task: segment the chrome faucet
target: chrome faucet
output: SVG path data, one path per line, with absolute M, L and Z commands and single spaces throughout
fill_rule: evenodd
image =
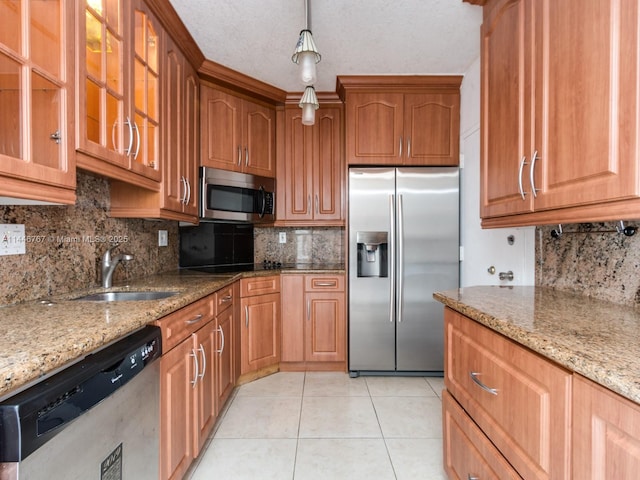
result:
M 112 279 L 113 273 L 117 265 L 122 261 L 129 261 L 133 259 L 133 255 L 129 254 L 119 254 L 112 257 L 110 253 L 120 245 L 115 245 L 115 246 L 108 248 L 103 255 L 101 267 L 102 273 L 102 286 L 109 289 L 112 285 Z

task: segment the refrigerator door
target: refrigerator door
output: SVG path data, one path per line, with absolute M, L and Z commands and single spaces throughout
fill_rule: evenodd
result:
M 368 370 L 395 370 L 395 331 L 393 279 L 393 236 L 395 185 L 395 170 L 391 168 L 371 168 L 363 169 L 351 168 L 349 172 L 349 351 L 349 371 Z M 384 262 L 383 268 L 378 268 L 374 262 Z M 386 235 L 387 246 L 383 245 Z M 358 261 L 362 262 L 359 270 Z
M 396 370 L 401 371 L 439 372 L 443 370 L 444 351 L 443 308 L 432 297 L 433 291 L 457 288 L 459 280 L 459 179 L 458 168 L 433 167 L 419 168 L 397 168 L 396 188 L 397 200 L 396 220 L 397 230 L 397 285 L 396 289 L 397 301 L 397 361 Z

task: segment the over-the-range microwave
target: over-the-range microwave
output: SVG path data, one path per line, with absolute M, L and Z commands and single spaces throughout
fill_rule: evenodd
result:
M 236 172 L 207 167 L 200 167 L 200 218 L 204 220 L 215 220 L 245 222 L 254 224 L 274 222 L 275 218 L 275 179 Z

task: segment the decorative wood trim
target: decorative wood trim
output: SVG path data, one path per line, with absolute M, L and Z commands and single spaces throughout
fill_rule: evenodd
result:
M 308 362 L 281 362 L 279 366 L 280 371 L 287 372 L 324 371 L 331 371 L 346 372 L 347 370 L 346 362 L 316 362 L 310 361 Z
M 248 95 L 253 98 L 257 98 L 267 102 L 273 105 L 283 104 L 285 102 L 287 93 L 276 87 L 248 76 L 240 72 L 236 71 L 210 60 L 205 60 L 199 68 L 198 72 L 201 79 L 229 89 L 233 91 Z
M 4 199 L 7 198 L 15 199 L 15 202 L 11 201 L 11 204 L 35 204 L 39 205 L 54 204 L 66 204 L 71 205 L 75 204 L 76 198 L 75 189 L 64 188 L 28 180 L 4 177 L 0 176 L 0 205 L 5 204 Z
M 316 92 L 318 100 L 321 105 L 325 105 L 338 106 L 343 105 L 343 101 L 340 98 L 336 92 Z M 302 96 L 304 92 L 287 92 L 286 95 L 285 104 L 287 107 L 295 105 L 297 107 Z
M 145 0 L 145 2 L 160 21 L 166 31 L 186 57 L 191 65 L 197 70 L 205 60 L 204 55 L 176 12 L 169 0 Z
M 236 386 L 240 386 L 246 383 L 248 383 L 266 376 L 270 375 L 279 371 L 279 364 L 275 364 L 263 368 L 256 371 L 248 372 L 242 375 L 238 378 L 236 382 Z
M 463 78 L 463 75 L 452 75 L 448 76 L 436 75 L 348 75 L 346 76 L 338 76 L 336 82 L 336 90 L 340 98 L 344 101 L 345 97 L 347 91 L 352 91 L 365 92 L 369 91 L 382 92 L 393 92 L 408 93 L 428 90 L 434 93 L 453 93 L 458 92 Z
M 78 169 L 82 170 L 111 179 L 120 180 L 145 189 L 153 191 L 160 191 L 161 185 L 160 181 L 155 181 L 105 161 L 85 155 L 77 151 L 76 160 L 76 165 Z
M 488 0 L 462 0 L 464 4 L 465 3 L 468 3 L 472 5 L 483 6 L 485 6 Z

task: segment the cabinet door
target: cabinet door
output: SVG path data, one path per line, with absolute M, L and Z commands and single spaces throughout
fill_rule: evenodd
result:
M 189 215 L 198 216 L 199 194 L 198 174 L 199 160 L 199 147 L 200 143 L 199 134 L 199 118 L 200 114 L 199 107 L 199 82 L 196 70 L 185 60 L 184 99 L 183 117 L 184 125 L 182 132 L 184 144 L 184 155 L 182 165 L 181 175 L 184 176 L 187 186 L 187 197 L 183 207 L 183 212 Z
M 342 159 L 341 108 L 324 108 L 318 110 L 314 127 L 315 135 L 313 147 L 313 197 L 314 219 L 319 221 L 340 220 L 344 218 L 343 211 L 343 199 L 345 187 L 343 179 L 344 171 L 344 165 Z
M 302 117 L 301 109 L 285 109 L 285 161 L 284 182 L 278 182 L 278 187 L 285 190 L 283 196 L 285 204 L 285 220 L 312 220 L 313 216 L 312 204 L 314 193 L 314 150 L 313 145 L 314 127 L 305 126 L 301 123 Z
M 532 94 L 531 78 L 532 72 L 532 31 L 530 23 L 532 0 L 498 0 L 491 5 L 489 15 L 485 14 L 481 37 L 482 62 L 481 125 L 481 217 L 490 217 L 532 211 L 533 202 L 528 175 L 531 166 L 532 144 Z
M 203 85 L 201 100 L 202 105 L 201 112 L 201 162 L 203 166 L 239 171 L 242 167 L 243 155 L 242 124 L 242 101 L 236 97 Z
M 404 126 L 405 148 L 403 164 L 417 166 L 455 166 L 459 164 L 460 96 L 451 94 L 406 94 L 404 105 Z
M 243 171 L 252 174 L 262 176 L 271 177 L 275 177 L 275 110 L 247 101 L 243 101 L 243 134 L 244 140 L 243 163 Z
M 124 60 L 130 38 L 126 32 L 128 19 L 124 16 L 122 0 L 108 1 L 96 1 L 78 2 L 79 7 L 78 16 L 79 39 L 83 40 L 77 49 L 79 80 L 78 87 L 78 125 L 77 146 L 78 150 L 124 168 L 129 168 L 129 142 L 133 141 L 126 116 L 128 111 L 129 93 L 125 86 L 129 67 Z
M 307 324 L 305 339 L 305 361 L 344 361 L 346 357 L 346 332 L 345 309 L 345 293 L 306 292 L 305 297 L 305 305 L 306 311 L 305 320 Z
M 282 334 L 281 357 L 281 362 L 303 362 L 305 359 L 304 349 L 305 345 L 304 334 L 305 312 L 304 293 L 305 275 L 281 275 L 282 325 Z
M 182 164 L 185 159 L 185 146 L 184 142 L 185 136 L 184 99 L 184 64 L 181 53 L 171 39 L 167 39 L 167 48 L 165 53 L 163 71 L 164 75 L 163 84 L 165 90 L 163 96 L 165 100 L 163 107 L 163 141 L 164 145 L 162 171 L 163 187 L 163 207 L 181 213 L 187 196 L 187 187 L 182 174 Z
M 574 375 L 573 390 L 573 478 L 586 479 L 606 479 L 629 480 L 636 479 L 640 470 L 640 406 L 578 375 Z
M 198 382 L 195 391 L 195 421 L 193 458 L 197 457 L 213 428 L 217 416 L 216 403 L 217 396 L 216 389 L 216 378 L 215 353 L 216 337 L 215 322 L 212 321 L 192 335 L 194 342 L 193 346 L 198 362 Z
M 540 191 L 535 201 L 536 210 L 592 203 L 638 196 L 638 112 L 640 101 L 637 93 L 639 78 L 638 44 L 638 0 L 623 0 L 596 2 L 586 2 L 579 0 L 536 2 L 536 59 L 536 147 L 540 158 L 535 166 L 536 186 Z
M 235 341 L 233 331 L 234 308 L 226 308 L 216 319 L 216 350 L 215 354 L 216 368 L 216 393 L 217 397 L 216 406 L 216 413 L 219 413 L 229 397 L 235 385 L 233 360 L 234 356 L 233 346 Z
M 403 141 L 403 108 L 404 94 L 372 93 L 349 93 L 346 100 L 346 158 L 348 165 L 395 165 L 400 163 L 402 155 Z
M 37 200 L 73 203 L 75 199 L 75 162 L 72 154 L 74 146 L 73 113 L 72 105 L 74 94 L 73 57 L 69 55 L 74 37 L 73 2 L 64 0 L 49 2 L 3 2 L 0 6 L 0 70 L 2 74 L 0 81 L 0 173 L 15 180 L 11 182 L 3 181 L 0 197 L 5 195 Z M 30 186 L 29 182 L 35 182 L 35 186 Z
M 195 371 L 193 341 L 190 337 L 161 357 L 161 382 L 160 405 L 161 410 L 160 431 L 160 476 L 162 480 L 173 479 L 181 479 L 191 463 L 193 456 L 193 428 Z
M 241 373 L 243 374 L 261 369 L 261 368 L 276 364 L 280 361 L 280 293 L 242 298 L 242 364 Z
M 151 13 L 148 8 L 142 0 L 135 0 L 133 14 L 132 76 L 133 100 L 131 115 L 135 137 L 133 154 L 130 167 L 132 171 L 155 180 L 160 180 L 160 55 L 163 39 L 159 22 Z

